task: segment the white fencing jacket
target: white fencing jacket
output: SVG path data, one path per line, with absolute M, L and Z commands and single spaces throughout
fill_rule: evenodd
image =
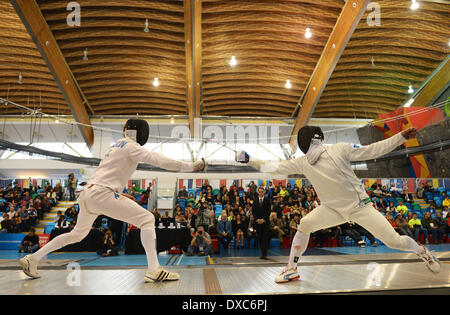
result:
M 121 192 L 126 187 L 128 182 L 139 163 L 145 163 L 168 170 L 183 172 L 193 172 L 194 168 L 193 163 L 189 163 L 178 161 L 168 158 L 163 155 L 156 152 L 151 152 L 146 149 L 130 138 L 124 137 L 116 142 L 111 148 L 109 152 L 103 159 L 93 175 L 89 181 L 89 184 L 95 184 L 108 187 L 117 192 Z
M 250 157 L 248 165 L 257 169 L 262 172 L 277 175 L 304 174 L 313 185 L 321 201 L 321 204 L 325 205 L 340 212 L 350 212 L 363 205 L 368 196 L 364 186 L 353 171 L 350 162 L 355 161 L 361 161 L 375 159 L 384 155 L 392 151 L 407 140 L 399 133 L 388 139 L 365 146 L 354 145 L 346 143 L 340 143 L 329 146 L 325 146 L 325 151 L 314 165 L 309 164 L 305 156 L 292 160 L 276 162 L 264 162 Z

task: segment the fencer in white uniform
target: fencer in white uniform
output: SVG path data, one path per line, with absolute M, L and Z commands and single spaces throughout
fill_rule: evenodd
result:
M 32 255 L 26 256 L 20 260 L 24 273 L 33 278 L 39 278 L 40 276 L 37 270 L 38 263 L 44 256 L 69 244 L 81 241 L 87 236 L 96 218 L 101 214 L 133 225 L 141 229 L 141 240 L 147 256 L 148 269 L 144 280 L 148 281 L 179 280 L 179 274 L 167 271 L 160 266 L 157 258 L 156 245 L 155 219 L 152 213 L 136 203 L 131 196 L 121 193 L 139 163 L 147 163 L 167 170 L 183 172 L 194 172 L 204 170 L 207 164 L 204 160 L 193 163 L 187 163 L 170 159 L 158 153 L 149 151 L 141 146 L 146 143 L 149 136 L 149 129 L 148 124 L 145 120 L 137 119 L 129 119 L 124 127 L 124 137 L 117 141 L 111 148 L 109 152 L 102 160 L 99 166 L 78 198 L 79 213 L 75 227 L 70 233 L 63 234 L 55 238 Z
M 437 258 L 433 255 L 422 245 L 417 244 L 413 239 L 407 236 L 400 236 L 383 216 L 373 206 L 364 186 L 354 173 L 351 166 L 351 162 L 369 160 L 378 158 L 392 151 L 409 139 L 415 137 L 417 130 L 412 128 L 387 139 L 367 146 L 353 145 L 346 143 L 340 143 L 328 146 L 322 144 L 324 137 L 320 127 L 305 126 L 298 132 L 298 143 L 300 148 L 306 155 L 296 159 L 277 162 L 265 162 L 252 158 L 244 151 L 237 151 L 236 158 L 237 162 L 245 163 L 262 172 L 276 175 L 304 174 L 313 185 L 321 201 L 321 205 L 301 219 L 298 229 L 293 239 L 290 257 L 288 265 L 275 280 L 279 283 L 299 279 L 297 264 L 299 259 L 306 249 L 309 241 L 310 233 L 327 228 L 340 225 L 349 221 L 354 221 L 363 227 L 389 247 L 401 250 L 414 252 L 423 260 L 431 272 L 439 272 L 440 264 Z

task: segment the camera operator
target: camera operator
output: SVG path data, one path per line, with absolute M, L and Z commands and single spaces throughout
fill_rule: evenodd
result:
M 202 256 L 208 255 L 211 252 L 212 246 L 211 238 L 210 238 L 209 234 L 205 231 L 203 226 L 199 226 L 188 248 L 188 250 L 186 254 L 187 256 L 191 256 L 195 254 L 199 254 L 197 255 Z
M 209 228 L 213 223 L 211 220 L 210 211 L 211 211 L 209 206 L 207 202 L 204 202 L 199 208 L 197 215 L 196 222 L 195 222 L 197 227 L 201 226 L 205 229 L 203 230 L 208 230 Z

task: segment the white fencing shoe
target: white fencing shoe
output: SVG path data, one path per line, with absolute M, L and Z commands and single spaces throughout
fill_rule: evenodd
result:
M 285 267 L 280 274 L 275 278 L 275 282 L 278 283 L 285 283 L 290 281 L 299 279 L 300 277 L 299 273 L 297 268 L 292 268 L 288 266 L 289 267 Z
M 37 270 L 38 262 L 32 259 L 32 255 L 27 255 L 19 260 L 19 262 L 23 269 L 23 272 L 28 276 L 32 278 L 36 279 L 41 277 L 38 271 Z
M 145 276 L 145 281 L 148 282 L 152 282 L 173 281 L 178 280 L 180 279 L 180 275 L 178 273 L 166 271 L 161 266 L 154 272 L 147 271 L 146 275 Z
M 424 248 L 424 252 L 420 254 L 417 254 L 425 263 L 429 270 L 434 273 L 439 273 L 440 271 L 440 262 L 425 246 L 421 245 L 420 246 Z

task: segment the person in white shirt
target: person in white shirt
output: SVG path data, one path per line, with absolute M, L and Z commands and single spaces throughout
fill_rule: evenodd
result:
M 195 172 L 205 170 L 208 164 L 203 160 L 192 163 L 186 163 L 168 158 L 158 153 L 146 150 L 143 146 L 147 141 L 149 136 L 149 126 L 145 120 L 137 119 L 129 119 L 124 127 L 124 137 L 117 141 L 111 148 L 109 152 L 102 160 L 92 177 L 79 196 L 78 203 L 80 207 L 76 226 L 70 233 L 62 234 L 54 239 L 32 255 L 26 256 L 19 261 L 25 274 L 33 278 L 40 278 L 37 268 L 38 262 L 46 255 L 69 244 L 79 242 L 87 236 L 96 218 L 101 214 L 133 225 L 141 229 L 141 241 L 147 255 L 148 269 L 145 278 L 146 282 L 170 280 L 179 280 L 179 274 L 167 271 L 159 265 L 156 249 L 155 219 L 153 214 L 145 209 L 135 202 L 135 198 L 126 194 L 121 194 L 123 187 L 127 186 L 127 182 L 136 169 L 139 162 L 150 164 L 168 170 L 182 172 Z
M 273 176 L 296 174 L 304 174 L 312 183 L 321 201 L 321 205 L 312 211 L 301 220 L 292 243 L 291 253 L 288 265 L 274 281 L 280 283 L 300 278 L 297 269 L 297 262 L 306 249 L 309 241 L 310 233 L 352 221 L 356 222 L 389 247 L 402 250 L 415 252 L 426 264 L 431 272 L 440 272 L 440 264 L 436 257 L 425 247 L 416 243 L 412 238 L 398 234 L 380 212 L 375 209 L 363 185 L 353 172 L 351 165 L 351 161 L 362 161 L 378 158 L 392 151 L 407 140 L 415 137 L 417 133 L 416 128 L 411 128 L 385 140 L 367 146 L 363 146 L 340 143 L 329 146 L 323 146 L 324 135 L 320 127 L 304 126 L 298 133 L 298 143 L 305 156 L 291 160 L 276 162 L 265 162 L 252 158 L 244 151 L 238 151 L 235 156 L 238 162 L 245 163 L 261 172 L 273 174 Z

